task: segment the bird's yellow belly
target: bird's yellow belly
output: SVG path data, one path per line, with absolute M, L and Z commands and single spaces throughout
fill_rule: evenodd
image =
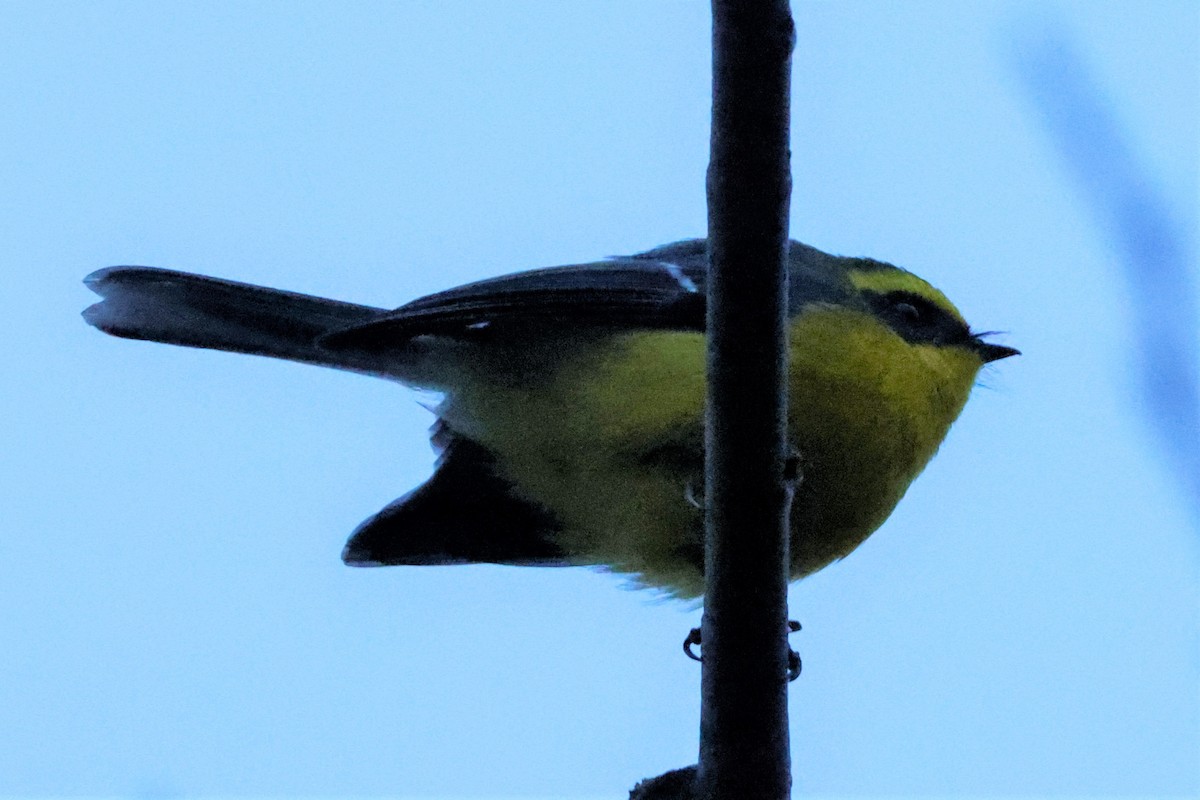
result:
M 679 597 L 702 595 L 703 534 L 702 415 L 705 391 L 705 345 L 701 333 L 647 332 L 620 335 L 585 349 L 527 386 L 476 381 L 452 399 L 458 416 L 471 420 L 472 435 L 497 455 L 499 468 L 523 496 L 548 508 L 561 525 L 558 544 L 580 564 L 605 565 Z M 789 417 L 790 439 L 801 455 L 803 474 L 792 512 L 792 577 L 805 575 L 850 552 L 880 525 L 936 448 L 954 416 L 937 425 L 913 424 L 911 402 L 925 402 L 871 351 L 881 342 L 859 339 L 856 326 L 838 326 L 839 312 L 831 310 L 827 318 L 811 313 L 792 325 Z

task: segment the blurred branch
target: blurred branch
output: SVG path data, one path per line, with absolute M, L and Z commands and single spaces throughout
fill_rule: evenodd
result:
M 1135 324 L 1145 412 L 1200 524 L 1200 341 L 1200 320 L 1194 271 L 1194 254 L 1189 252 L 1188 237 L 1130 143 L 1109 98 L 1078 55 L 1069 37 L 1061 31 L 1047 31 L 1043 35 L 1022 40 L 1016 62 L 1025 91 L 1099 225 L 1115 249 L 1126 274 Z

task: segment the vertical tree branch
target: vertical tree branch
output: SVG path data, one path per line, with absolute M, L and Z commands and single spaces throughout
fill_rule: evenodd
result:
M 790 492 L 786 479 L 786 333 L 788 214 L 790 191 L 789 113 L 790 61 L 795 34 L 787 0 L 713 0 L 714 93 L 711 156 L 708 179 L 710 280 L 708 315 L 707 531 L 700 759 L 697 781 L 699 796 L 709 798 L 784 798 L 790 795 L 790 762 L 787 717 L 787 643 L 788 511 Z

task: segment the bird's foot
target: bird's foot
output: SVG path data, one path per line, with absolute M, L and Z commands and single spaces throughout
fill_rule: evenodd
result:
M 683 643 L 683 650 L 688 657 L 696 661 L 703 661 L 702 655 L 697 655 L 692 648 L 697 645 L 702 645 L 702 629 L 698 627 L 690 630 Z M 789 647 L 788 654 L 788 682 L 794 681 L 801 674 L 802 664 L 799 654 Z M 788 620 L 787 627 L 789 634 L 800 631 L 802 627 L 798 621 Z

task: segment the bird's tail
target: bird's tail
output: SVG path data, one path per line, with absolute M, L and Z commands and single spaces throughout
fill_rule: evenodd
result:
M 195 347 L 261 355 L 387 377 L 396 377 L 380 354 L 343 349 L 331 350 L 320 347 L 319 338 L 334 331 L 360 324 L 385 311 L 381 309 L 186 273 L 147 267 L 112 267 L 93 272 L 84 283 L 103 299 L 82 312 L 85 320 L 98 329 L 115 336 Z

